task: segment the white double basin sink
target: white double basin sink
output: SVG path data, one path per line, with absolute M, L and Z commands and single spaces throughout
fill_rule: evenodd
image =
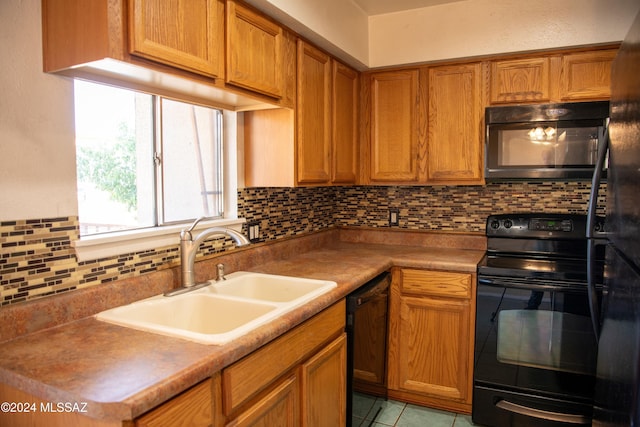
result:
M 235 272 L 225 276 L 225 280 L 211 281 L 209 285 L 183 294 L 172 296 L 159 295 L 126 305 L 103 311 L 95 316 L 99 320 L 136 329 L 185 339 L 204 344 L 222 345 L 236 339 L 331 290 L 338 286 L 335 282 L 329 281 L 247 272 Z

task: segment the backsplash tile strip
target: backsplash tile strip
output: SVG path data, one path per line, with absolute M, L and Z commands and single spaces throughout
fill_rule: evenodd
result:
M 589 182 L 533 182 L 489 184 L 484 186 L 367 186 L 280 188 L 246 188 L 238 191 L 239 215 L 259 224 L 261 241 L 267 241 L 305 234 L 335 226 L 388 228 L 388 209 L 399 208 L 399 229 L 434 231 L 483 233 L 486 216 L 495 212 L 535 211 L 585 213 L 589 192 Z M 55 217 L 51 218 L 0 221 L 0 306 L 4 306 L 162 270 L 179 259 L 178 235 L 175 246 L 161 248 L 91 261 L 77 262 L 71 242 L 79 238 L 79 226 L 78 217 Z M 199 255 L 224 252 L 235 246 L 229 239 L 212 239 L 204 243 Z M 602 188 L 599 203 L 599 213 L 604 214 L 605 192 Z

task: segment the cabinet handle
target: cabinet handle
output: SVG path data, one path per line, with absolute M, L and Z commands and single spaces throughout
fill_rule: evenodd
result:
M 528 407 L 510 402 L 505 400 L 501 400 L 495 404 L 496 407 L 511 412 L 535 418 L 547 420 L 563 422 L 572 424 L 589 425 L 591 424 L 591 420 L 588 416 L 561 413 L 542 410 Z

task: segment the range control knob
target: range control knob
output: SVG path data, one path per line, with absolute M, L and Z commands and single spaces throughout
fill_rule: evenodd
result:
M 512 227 L 513 224 L 511 220 L 507 219 L 504 222 L 504 227 L 508 229 Z
M 499 228 L 500 226 L 500 224 L 498 220 L 492 220 L 490 223 L 490 228 L 495 230 Z

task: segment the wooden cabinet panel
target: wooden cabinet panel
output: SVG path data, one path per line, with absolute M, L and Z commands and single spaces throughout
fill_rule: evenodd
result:
M 227 0 L 226 21 L 227 34 L 226 41 L 226 82 L 278 98 L 282 97 L 283 37 L 283 29 L 277 24 L 251 9 L 245 7 L 233 0 Z
M 389 315 L 388 385 L 390 398 L 412 402 L 447 410 L 470 413 L 472 400 L 475 299 L 473 284 L 476 275 L 465 273 L 393 268 Z
M 481 79 L 481 63 L 467 64 L 429 68 L 429 94 L 427 158 L 427 180 L 431 183 L 481 183 L 483 164 L 483 137 L 482 127 L 484 112 Z
M 550 100 L 550 88 L 549 83 L 550 69 L 550 62 L 548 57 L 532 58 L 510 60 L 501 60 L 492 62 L 490 72 L 490 104 L 525 102 L 545 102 Z
M 453 298 L 465 298 L 467 299 L 471 297 L 471 283 L 472 275 L 465 273 L 448 272 L 438 271 L 430 271 L 406 269 L 402 271 L 402 292 L 406 294 L 411 294 L 439 296 Z
M 330 182 L 331 112 L 331 93 L 330 89 L 331 79 L 331 58 L 326 54 L 300 39 L 298 45 L 298 70 L 297 93 L 296 123 L 297 137 L 296 141 L 297 151 L 297 183 L 302 184 L 325 183 Z
M 417 160 L 418 156 L 418 119 L 419 73 L 415 68 L 410 70 L 383 72 L 371 74 L 369 78 L 370 96 L 370 124 L 371 128 L 370 141 L 370 166 L 369 179 L 374 182 L 418 182 Z
M 332 70 L 332 156 L 332 183 L 356 183 L 358 160 L 358 93 L 359 81 L 358 72 L 334 60 Z
M 346 419 L 346 333 L 342 335 L 302 365 L 301 370 L 302 396 L 302 427 L 324 427 L 345 426 Z
M 299 410 L 299 383 L 297 377 L 294 375 L 285 379 L 263 398 L 225 426 L 230 427 L 270 427 L 274 426 L 293 427 L 300 425 L 298 421 L 300 416 Z
M 206 380 L 202 382 L 139 418 L 135 422 L 135 427 L 161 427 L 165 426 L 186 427 L 196 427 L 200 426 L 205 427 L 211 426 L 213 422 L 212 407 L 213 398 L 212 393 L 212 380 Z
M 461 400 L 467 399 L 469 370 L 467 366 L 467 357 L 469 350 L 469 302 L 461 300 L 443 300 L 428 298 L 402 297 L 400 301 L 400 316 L 401 320 L 398 339 L 399 345 L 397 352 L 397 372 L 396 385 L 399 389 L 433 395 L 440 397 Z
M 611 66 L 612 62 L 618 50 L 607 50 L 567 54 L 563 56 L 562 61 L 561 81 L 560 95 L 562 100 L 590 100 L 609 99 L 611 94 Z
M 296 328 L 223 370 L 222 376 L 224 396 L 224 414 L 228 415 L 268 386 L 271 382 L 291 369 L 323 344 L 331 339 L 339 331 L 344 328 L 345 318 L 345 306 L 344 301 L 332 306 Z
M 223 18 L 224 4 L 217 0 L 209 0 L 197 2 L 172 2 L 161 0 L 130 0 L 130 53 L 183 69 L 208 76 L 217 77 L 222 75 L 223 59 L 224 22 Z

